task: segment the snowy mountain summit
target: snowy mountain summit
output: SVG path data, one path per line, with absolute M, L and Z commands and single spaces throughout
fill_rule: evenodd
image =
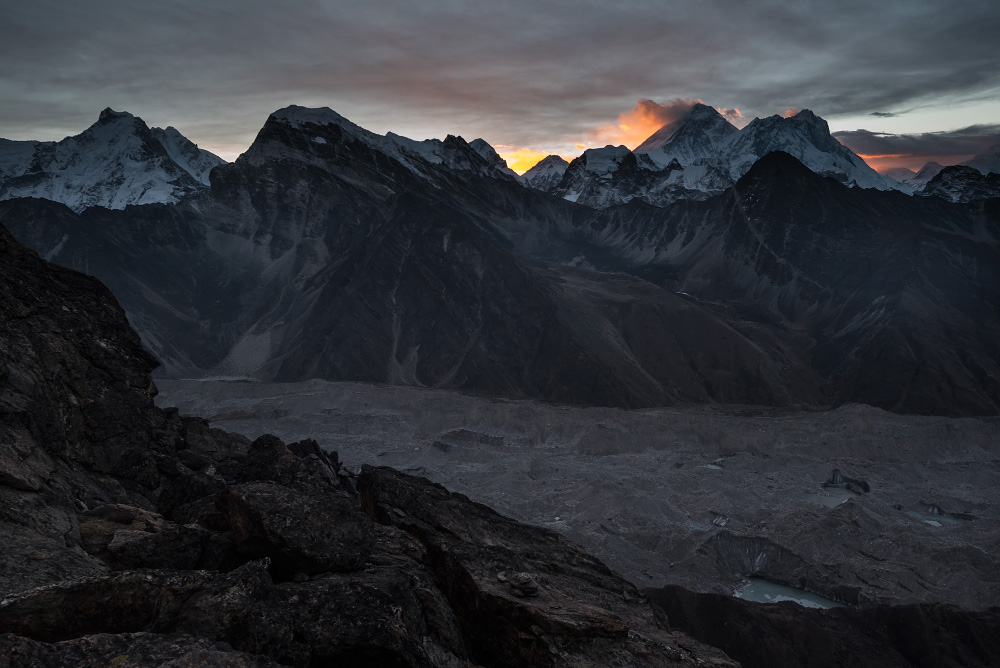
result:
M 548 191 L 558 185 L 569 165 L 567 161 L 560 156 L 552 154 L 545 157 L 523 174 L 523 182 L 530 187 L 537 190 Z
M 737 179 L 744 175 L 757 160 L 773 151 L 783 151 L 792 155 L 816 173 L 834 178 L 848 186 L 883 190 L 898 189 L 897 183 L 879 174 L 858 156 L 832 136 L 826 121 L 809 110 L 803 110 L 790 117 L 775 115 L 765 118 L 756 118 L 731 138 L 722 148 L 727 161 L 731 178 Z
M 660 206 L 682 199 L 701 199 L 729 188 L 762 157 L 774 151 L 786 152 L 820 175 L 833 177 L 846 185 L 883 190 L 898 189 L 911 193 L 912 188 L 877 173 L 858 156 L 831 135 L 826 121 L 806 109 L 791 117 L 774 116 L 755 119 L 740 131 L 712 107 L 697 102 L 683 118 L 664 125 L 632 151 L 619 146 L 587 150 L 570 164 L 560 180 L 527 178 L 526 185 L 588 206 L 602 208 L 638 199 Z
M 666 166 L 676 159 L 683 167 L 692 164 L 700 159 L 717 158 L 724 147 L 739 131 L 712 107 L 697 102 L 683 119 L 664 125 L 635 149 L 635 153 L 646 154 L 659 166 Z
M 204 191 L 208 185 L 208 175 L 212 168 L 224 162 L 221 158 L 199 148 L 174 128 L 149 128 L 143 120 L 131 114 L 106 108 L 95 123 L 83 132 L 56 142 L 16 141 L 0 140 L 0 198 L 37 197 L 58 201 L 78 212 L 95 205 L 120 210 L 129 205 L 176 202 Z

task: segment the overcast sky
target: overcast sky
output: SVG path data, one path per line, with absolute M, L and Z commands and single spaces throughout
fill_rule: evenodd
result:
M 817 1 L 667 0 L 385 0 L 324 2 L 264 0 L 86 0 L 0 0 L 0 138 L 54 140 L 84 130 L 106 106 L 135 113 L 154 127 L 172 125 L 201 146 L 230 159 L 246 149 L 270 112 L 287 105 L 329 106 L 360 125 L 380 133 L 391 131 L 418 139 L 457 133 L 470 140 L 481 136 L 510 156 L 516 149 L 573 156 L 581 147 L 623 142 L 631 147 L 656 128 L 658 104 L 667 116 L 680 104 L 696 99 L 726 111 L 738 125 L 753 118 L 807 107 L 828 120 L 845 143 L 856 142 L 872 155 L 935 156 L 939 161 L 968 155 L 941 151 L 983 151 L 1000 141 L 1000 4 L 997 0 Z M 963 141 L 947 143 L 957 131 Z

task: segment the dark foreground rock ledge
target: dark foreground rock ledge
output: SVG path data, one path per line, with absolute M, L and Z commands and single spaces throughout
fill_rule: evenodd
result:
M 143 349 L 111 294 L 97 280 L 44 262 L 0 229 L 0 665 L 23 666 L 563 666 L 736 665 L 720 651 L 671 630 L 665 617 L 630 584 L 556 533 L 519 524 L 428 481 L 385 469 L 367 468 L 354 477 L 312 440 L 289 444 L 267 435 L 254 441 L 209 428 L 205 422 L 155 408 L 149 373 L 157 364 Z
M 716 644 L 751 665 L 997 665 L 998 611 L 971 612 L 938 605 L 812 614 L 788 604 L 765 606 L 674 589 L 649 592 L 659 606 L 559 534 L 519 524 L 428 481 L 384 468 L 366 468 L 355 477 L 311 440 L 287 444 L 270 435 L 254 441 L 207 427 L 206 421 L 155 408 L 149 373 L 155 366 L 109 292 L 93 278 L 48 264 L 16 243 L 0 226 L 0 666 L 386 666 L 734 666 Z

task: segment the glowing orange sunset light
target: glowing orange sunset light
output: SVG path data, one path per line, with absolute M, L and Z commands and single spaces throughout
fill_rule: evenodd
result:
M 576 138 L 562 138 L 568 147 L 570 141 L 579 151 L 611 145 L 624 145 L 630 149 L 634 149 L 664 126 L 685 118 L 694 104 L 701 103 L 701 99 L 676 98 L 662 103 L 647 99 L 640 99 L 632 109 L 620 114 L 615 121 L 604 123 L 592 129 L 584 131 Z M 513 171 L 523 174 L 549 154 L 531 148 L 508 145 L 495 145 L 495 149 Z M 717 107 L 716 111 L 739 128 L 746 124 L 746 119 L 738 108 Z M 570 161 L 577 155 L 561 154 L 565 160 Z
M 905 153 L 897 154 L 858 154 L 868 165 L 880 173 L 893 168 L 904 167 L 916 172 L 929 162 L 936 162 L 942 165 L 953 165 L 973 157 L 972 155 L 949 155 L 945 156 L 927 155 L 917 155 Z
M 498 153 L 507 163 L 508 167 L 517 173 L 522 174 L 546 157 L 546 153 L 539 152 L 529 148 L 498 147 L 497 148 Z
M 683 116 L 691 105 L 702 100 L 676 100 L 665 105 L 649 100 L 639 100 L 632 109 L 619 115 L 616 122 L 603 125 L 592 131 L 587 138 L 590 147 L 600 147 L 606 145 L 624 145 L 631 149 L 635 148 L 664 125 Z

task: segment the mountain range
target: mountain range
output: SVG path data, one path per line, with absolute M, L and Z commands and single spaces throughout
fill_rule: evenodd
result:
M 936 162 L 928 162 L 917 172 L 904 168 L 896 168 L 885 171 L 885 176 L 913 189 L 916 194 L 937 196 L 955 202 L 965 202 L 1000 197 L 1000 189 L 997 179 L 1000 174 L 1000 146 L 994 146 L 986 153 L 976 155 L 970 159 L 953 166 L 945 167 Z M 942 176 L 937 178 L 943 172 Z
M 825 122 L 809 112 L 754 121 L 740 132 L 703 104 L 675 127 L 662 128 L 634 152 L 622 147 L 590 150 L 566 165 L 550 158 L 520 179 L 483 140 L 417 140 L 369 132 L 328 109 L 284 108 L 271 115 L 248 150 L 231 164 L 216 163 L 174 136 L 174 152 L 136 117 L 106 111 L 91 130 L 93 152 L 92 171 L 79 160 L 66 173 L 52 160 L 40 172 L 5 150 L 0 222 L 45 258 L 95 275 L 111 288 L 146 344 L 171 376 L 229 376 L 288 381 L 315 377 L 453 388 L 479 393 L 585 404 L 642 407 L 689 401 L 824 407 L 854 400 L 901 412 L 983 415 L 1000 413 L 1000 267 L 997 262 L 1000 210 L 996 200 L 954 201 L 902 193 L 831 137 Z M 71 174 L 101 174 L 102 164 L 134 166 L 130 173 L 173 175 L 168 165 L 187 165 L 168 188 L 129 189 L 134 180 L 94 180 L 86 198 L 12 198 L 19 193 L 57 197 L 68 190 L 16 190 L 33 173 L 40 183 L 68 183 Z M 31 166 L 45 147 L 36 143 Z
M 912 192 L 910 187 L 879 174 L 830 134 L 827 123 L 807 109 L 789 118 L 778 116 L 755 119 L 740 131 L 712 107 L 697 102 L 683 119 L 664 125 L 632 152 L 623 146 L 590 149 L 567 165 L 560 180 L 540 180 L 540 174 L 552 172 L 552 163 L 541 163 L 524 175 L 528 186 L 597 208 L 619 205 L 636 198 L 660 207 L 680 199 L 701 199 L 728 189 L 763 156 L 777 150 L 791 154 L 816 173 L 835 178 L 846 185 L 885 190 L 896 189 Z

